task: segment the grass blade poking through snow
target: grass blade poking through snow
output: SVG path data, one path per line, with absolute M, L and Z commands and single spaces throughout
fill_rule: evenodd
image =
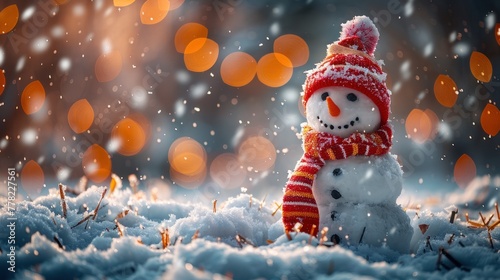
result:
M 321 236 L 319 242 L 320 247 L 323 243 L 323 242 L 327 240 L 327 237 L 326 236 L 328 232 L 329 228 L 327 227 L 323 227 L 320 233 L 321 233 Z
M 282 204 L 283 203 L 279 204 L 275 202 L 275 205 L 278 207 L 272 212 L 272 216 L 273 216 L 281 209 L 282 205 Z
M 95 209 L 94 210 L 94 214 L 92 219 L 95 220 L 97 216 L 99 209 L 99 207 L 107 191 L 107 188 L 105 188 L 101 195 L 100 199 Z
M 439 249 L 441 254 L 445 256 L 451 262 L 457 267 L 465 271 L 470 271 L 469 269 L 465 267 L 454 257 L 445 249 L 442 247 Z
M 263 207 L 265 203 L 266 197 L 267 199 L 267 194 L 266 194 L 259 205 L 258 211 L 259 210 L 260 212 Z
M 62 184 L 59 184 L 59 191 L 61 200 L 61 204 L 63 213 L 63 217 L 66 218 L 67 216 L 67 207 L 65 199 L 65 194 L 64 189 Z
M 458 215 L 458 209 L 454 210 L 451 212 L 450 223 L 454 223 L 454 222 L 456 215 L 457 213 Z
M 58 236 L 54 236 L 53 239 L 57 244 L 61 250 L 62 249 L 65 250 L 64 246 L 62 244 L 58 238 L 56 237 Z
M 256 247 L 252 242 L 241 235 L 239 234 L 236 235 L 236 240 L 240 248 L 243 248 L 243 244 L 247 244 L 253 246 L 251 247 Z
M 168 228 L 164 230 L 162 229 L 160 229 L 160 233 L 162 241 L 162 248 L 165 249 L 169 246 L 170 240 L 169 231 L 168 233 Z
M 192 241 L 198 238 L 199 236 L 199 229 L 197 229 L 193 235 L 191 239 Z
M 309 232 L 310 236 L 308 242 L 309 245 L 313 244 L 312 243 L 312 239 L 314 236 L 313 234 L 316 229 L 317 226 L 313 224 L 311 228 L 310 233 Z
M 116 230 L 117 228 L 120 237 L 123 237 L 124 236 L 123 227 L 117 220 L 115 220 Z
M 490 232 L 500 224 L 500 212 L 498 207 L 498 203 L 495 203 L 495 210 L 497 218 L 497 221 L 490 225 L 490 223 L 495 215 L 495 213 L 491 214 L 488 219 L 485 219 L 485 218 L 481 212 L 479 212 L 480 220 L 481 221 L 471 221 L 469 217 L 468 213 L 465 214 L 466 220 L 468 224 L 470 224 L 469 228 L 485 228 L 487 231 L 489 241 L 490 245 L 491 248 L 494 249 L 494 244 L 493 239 Z
M 88 215 L 85 217 L 75 225 L 70 228 L 72 229 L 80 225 L 91 218 L 93 219 L 94 221 L 97 216 L 98 210 L 100 209 L 100 205 L 106 193 L 107 189 L 108 188 L 105 188 L 101 195 L 100 199 L 96 207 L 93 211 L 93 212 Z M 86 224 L 85 229 L 87 228 L 88 222 L 87 225 Z
M 137 176 L 134 174 L 132 174 L 128 176 L 128 181 L 129 179 L 130 186 L 132 189 L 132 191 L 134 194 L 137 193 L 138 189 L 138 181 L 139 183 Z

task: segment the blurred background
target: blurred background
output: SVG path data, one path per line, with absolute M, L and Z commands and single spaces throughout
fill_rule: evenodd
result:
M 391 120 L 395 130 L 392 153 L 397 155 L 405 173 L 405 194 L 408 198 L 446 192 L 465 187 L 476 176 L 500 174 L 500 127 L 498 66 L 500 57 L 500 28 L 499 1 L 343 1 L 143 0 L 87 1 L 42 0 L 26 1 L 3 0 L 0 6 L 0 183 L 7 186 L 7 168 L 15 168 L 19 185 L 18 196 L 34 198 L 61 182 L 74 187 L 84 175 L 90 184 L 109 185 L 112 177 L 121 178 L 126 186 L 137 177 L 140 189 L 147 193 L 154 192 L 159 198 L 198 201 L 222 199 L 244 192 L 269 201 L 280 200 L 288 173 L 301 156 L 300 123 L 305 121 L 300 95 L 306 72 L 325 57 L 326 45 L 337 40 L 343 23 L 357 15 L 367 15 L 375 21 L 381 34 L 375 56 L 384 62 L 392 97 Z M 6 196 L 7 188 L 1 187 L 0 193 Z

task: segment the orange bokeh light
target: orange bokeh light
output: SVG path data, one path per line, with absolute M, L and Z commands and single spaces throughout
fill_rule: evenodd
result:
M 70 108 L 68 112 L 68 117 L 67 115 L 69 125 L 75 133 L 81 133 L 89 129 L 92 124 L 94 120 L 94 111 L 92 107 L 89 102 L 85 99 L 80 99 L 73 104 Z
M 471 72 L 476 79 L 483 82 L 488 82 L 491 80 L 493 69 L 492 70 L 492 65 L 490 61 L 487 56 L 480 52 L 474 51 L 473 51 L 470 58 L 470 68 Z
M 212 162 L 210 166 L 210 175 L 213 181 L 217 183 L 221 187 L 226 189 L 230 189 L 237 188 L 243 183 L 247 175 L 247 171 L 240 163 L 236 155 L 231 153 L 224 153 L 217 156 Z
M 480 119 L 481 125 L 483 129 L 487 134 L 492 136 L 492 137 L 497 135 L 500 130 L 500 111 L 495 105 L 488 103 L 483 110 Z
M 240 87 L 246 85 L 252 81 L 255 76 L 257 69 L 257 63 L 255 59 L 250 55 L 246 53 L 242 52 L 234 52 L 227 56 L 223 61 L 221 65 L 221 77 L 224 82 L 229 85 L 235 87 Z
M 440 74 L 436 79 L 434 85 L 434 93 L 437 100 L 440 104 L 446 107 L 452 107 L 455 103 L 458 97 L 458 89 L 455 83 L 451 77 L 447 75 Z
M 266 55 L 265 55 L 258 61 L 257 68 L 257 75 L 259 80 L 264 84 L 271 87 L 278 87 L 282 86 L 288 82 L 292 76 L 293 72 L 293 67 L 291 62 L 285 55 L 278 53 L 271 53 Z
M 183 174 L 188 175 L 194 175 L 204 168 L 205 162 L 203 156 L 198 154 L 189 152 L 186 152 L 175 156 L 174 157 L 171 162 L 171 166 L 177 171 Z
M 95 73 L 96 77 L 99 82 L 107 82 L 112 80 L 116 78 L 120 74 L 122 67 L 122 57 L 120 52 L 115 50 L 105 54 L 101 54 L 98 58 L 95 65 Z
M 32 160 L 28 161 L 23 167 L 20 175 L 21 181 L 23 188 L 30 196 L 34 196 L 40 193 L 41 189 L 43 188 L 44 182 L 44 173 L 42 169 L 38 163 Z
M 185 0 L 171 0 L 170 3 L 170 10 L 174 10 L 178 8 L 183 4 Z
M 4 70 L 2 69 L 0 69 L 0 96 L 2 95 L 4 90 L 5 90 L 6 82 L 6 78 L 4 72 Z
M 106 150 L 97 144 L 94 144 L 88 148 L 83 155 L 82 162 L 83 171 L 88 178 L 93 181 L 97 183 L 103 182 L 105 180 L 110 176 L 111 172 L 111 160 L 109 155 Z
M 238 159 L 243 165 L 251 170 L 259 171 L 263 171 L 267 170 L 273 166 L 275 162 L 276 158 L 276 150 L 272 142 L 265 138 L 261 136 L 254 136 L 247 139 L 241 144 L 238 150 Z
M 4 8 L 0 13 L 0 34 L 4 34 L 10 32 L 16 25 L 18 21 L 19 17 L 19 11 L 16 4 L 14 4 Z
M 187 175 L 177 171 L 173 168 L 171 166 L 170 171 L 170 177 L 172 181 L 181 186 L 187 189 L 194 189 L 198 187 L 205 181 L 206 175 L 206 167 L 205 167 L 198 172 L 194 174 L 190 175 Z
M 476 177 L 476 166 L 474 162 L 471 157 L 466 154 L 463 154 L 457 161 L 455 164 L 454 171 L 454 178 L 456 183 L 462 188 L 466 188 L 471 181 Z
M 146 142 L 146 134 L 142 126 L 137 122 L 131 118 L 127 117 L 127 118 L 120 120 L 113 128 L 111 135 L 111 139 L 115 140 L 119 143 L 118 146 L 118 153 L 127 156 L 131 156 L 136 154 L 140 152 L 144 146 Z
M 158 23 L 164 19 L 168 13 L 170 6 L 170 2 L 167 0 L 147 0 L 142 6 L 140 12 L 140 16 L 142 24 L 147 24 L 149 25 Z
M 45 101 L 45 97 L 46 95 L 45 90 L 43 86 L 40 81 L 36 80 L 27 85 L 23 91 L 21 97 L 21 105 L 24 112 L 29 115 L 38 112 L 42 107 Z
M 169 150 L 168 159 L 170 163 L 172 168 L 179 172 L 183 174 L 190 175 L 197 173 L 205 167 L 206 163 L 206 152 L 203 146 L 196 141 L 188 137 L 181 137 L 173 142 Z
M 204 147 L 196 141 L 188 137 L 181 137 L 173 142 L 168 153 L 168 158 L 170 165 L 170 175 L 172 180 L 182 186 L 188 188 L 194 188 L 199 186 L 204 180 L 206 176 L 206 162 L 207 156 Z
M 296 35 L 291 34 L 287 34 L 279 37 L 274 41 L 274 52 L 282 54 L 286 56 L 290 61 L 294 67 L 302 66 L 308 61 L 309 55 L 309 49 L 307 43 L 300 37 Z
M 406 132 L 409 138 L 418 143 L 422 143 L 426 141 L 430 138 L 433 128 L 432 122 L 428 115 L 423 111 L 419 109 L 413 109 L 408 116 L 405 123 Z
M 214 65 L 217 60 L 219 52 L 219 48 L 218 44 L 214 41 L 210 39 L 202 38 L 197 38 L 190 42 L 187 46 L 185 50 L 184 57 L 184 61 L 187 69 L 194 72 L 203 72 L 209 69 Z
M 135 2 L 135 0 L 113 0 L 113 3 L 115 7 L 123 7 L 128 6 Z
M 196 23 L 186 23 L 178 29 L 174 38 L 174 42 L 176 51 L 180 53 L 184 53 L 189 43 L 195 39 L 202 38 L 207 38 L 208 34 L 208 29 L 204 26 L 200 24 Z
M 149 120 L 143 115 L 139 113 L 133 113 L 129 115 L 128 114 L 127 118 L 131 119 L 138 123 L 142 128 L 145 134 L 146 138 L 146 142 L 148 141 L 151 135 L 151 124 Z
M 429 140 L 430 140 L 434 139 L 438 131 L 439 123 L 440 121 L 438 117 L 434 111 L 430 109 L 426 109 L 423 111 L 430 121 L 431 125 L 430 135 L 429 136 Z

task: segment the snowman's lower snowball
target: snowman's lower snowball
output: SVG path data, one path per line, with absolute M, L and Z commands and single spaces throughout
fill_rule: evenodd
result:
M 354 245 L 361 243 L 376 246 L 386 246 L 403 253 L 409 252 L 409 244 L 413 231 L 410 225 L 410 219 L 402 209 L 396 203 L 396 199 L 400 195 L 402 187 L 402 173 L 399 165 L 393 156 L 389 154 L 381 156 L 360 156 L 339 160 L 327 161 L 318 173 L 313 186 L 313 193 L 318 205 L 320 220 L 320 228 L 328 227 L 328 240 L 334 239 L 341 244 Z

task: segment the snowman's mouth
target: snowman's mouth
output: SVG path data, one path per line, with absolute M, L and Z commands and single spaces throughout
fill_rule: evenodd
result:
M 330 130 L 334 130 L 336 129 L 340 130 L 343 129 L 347 129 L 350 127 L 354 127 L 356 123 L 360 122 L 360 121 L 359 117 L 354 118 L 354 119 L 347 123 L 342 125 L 339 125 L 329 124 L 325 122 L 318 116 L 317 117 L 318 121 L 319 119 L 320 124 L 324 126 L 326 128 L 330 128 Z

